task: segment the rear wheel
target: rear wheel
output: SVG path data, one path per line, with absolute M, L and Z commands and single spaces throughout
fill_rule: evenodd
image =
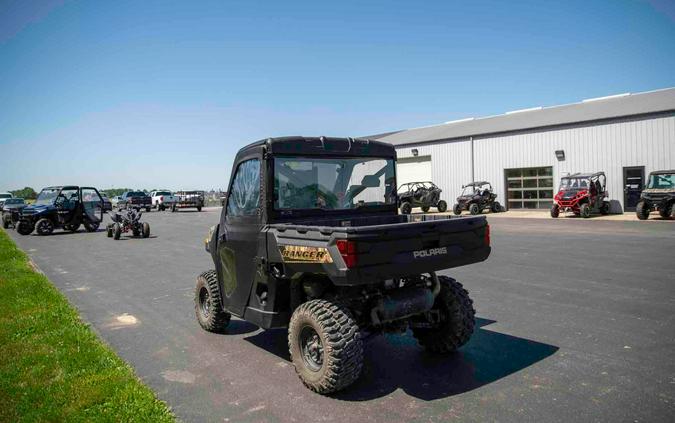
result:
M 646 202 L 644 201 L 639 201 L 636 207 L 636 214 L 639 220 L 644 220 L 648 219 L 650 212 L 650 208 Z
M 86 222 L 85 221 L 84 226 L 87 232 L 95 232 L 97 231 L 99 227 L 99 223 L 93 222 Z
M 447 202 L 443 200 L 440 200 L 438 203 L 437 207 L 438 211 L 442 213 L 447 211 Z
M 146 212 L 151 212 L 151 207 L 149 206 L 145 208 Z
M 474 330 L 475 324 L 475 311 L 473 307 L 473 302 L 470 298 L 468 292 L 463 288 L 462 284 L 449 277 L 439 276 L 441 289 L 431 310 L 438 312 L 440 322 L 433 328 L 413 328 L 413 335 L 421 346 L 431 352 L 445 354 L 453 352 L 468 342 Z
M 460 204 L 454 204 L 453 209 L 453 213 L 456 215 L 460 215 L 462 211 L 461 208 Z
M 10 225 L 10 219 L 8 215 L 4 214 L 2 216 L 2 225 L 4 229 L 8 229 Z
M 412 206 L 411 205 L 409 202 L 403 202 L 401 205 L 400 210 L 402 214 L 410 214 L 412 210 Z
M 608 202 L 603 201 L 602 205 L 601 205 L 599 210 L 602 215 L 607 215 L 609 214 L 610 206 Z
M 35 228 L 38 235 L 49 235 L 53 232 L 54 228 L 54 226 L 51 220 L 46 218 L 41 218 L 43 219 L 38 220 Z
M 200 212 L 201 212 L 202 208 L 202 206 L 197 206 L 197 211 Z
M 358 325 L 346 307 L 324 300 L 312 300 L 300 305 L 293 314 L 289 323 L 288 340 L 290 353 L 296 372 L 305 386 L 319 394 L 327 394 L 345 388 L 357 380 L 361 373 L 363 360 L 363 348 Z
M 141 229 L 142 237 L 144 238 L 148 238 L 150 235 L 150 225 L 146 222 L 145 221 L 142 225 L 142 231 Z
M 472 203 L 469 208 L 469 211 L 471 215 L 476 215 L 480 213 L 480 209 L 477 203 Z
M 116 222 L 116 223 L 113 224 L 112 229 L 113 237 L 115 240 L 119 240 L 121 236 L 122 229 L 120 224 Z
M 201 327 L 210 332 L 219 333 L 223 333 L 228 325 L 231 318 L 230 314 L 222 310 L 220 299 L 217 275 L 215 270 L 210 270 L 201 274 L 197 279 L 195 291 L 195 311 L 197 319 Z
M 428 206 L 422 206 L 421 209 L 424 213 L 428 212 L 430 209 L 430 207 Z
M 558 204 L 554 204 L 551 208 L 550 210 L 550 214 L 552 218 L 558 218 L 559 216 L 560 210 Z
M 492 203 L 491 207 L 491 211 L 494 213 L 502 212 L 501 211 L 501 206 L 499 202 L 496 201 Z
M 19 234 L 24 235 L 28 235 L 32 233 L 35 228 L 35 226 L 25 221 L 21 221 L 16 225 L 16 229 Z

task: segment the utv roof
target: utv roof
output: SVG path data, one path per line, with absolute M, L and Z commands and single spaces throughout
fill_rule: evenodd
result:
M 396 158 L 396 152 L 392 144 L 360 138 L 341 138 L 320 136 L 320 137 L 289 136 L 287 137 L 269 138 L 257 141 L 244 147 L 238 152 L 236 160 L 262 149 L 269 153 L 283 155 L 313 155 L 322 156 L 331 155 L 335 156 L 374 157 Z
M 653 175 L 670 174 L 675 174 L 675 170 L 660 170 L 651 172 L 649 173 Z
M 576 173 L 565 176 L 562 177 L 564 178 L 585 179 L 589 179 L 596 176 L 605 175 L 605 173 L 603 172 L 597 172 L 595 173 Z
M 466 187 L 475 186 L 479 186 L 487 184 L 490 184 L 490 182 L 484 181 L 476 181 L 469 183 L 464 186 Z

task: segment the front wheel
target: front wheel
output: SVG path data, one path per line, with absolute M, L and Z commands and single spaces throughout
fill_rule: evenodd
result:
M 580 206 L 580 213 L 581 217 L 585 218 L 589 218 L 591 215 L 591 211 L 590 207 L 588 203 L 585 203 Z
M 363 347 L 359 329 L 357 324 L 346 307 L 324 300 L 312 300 L 300 305 L 294 312 L 289 323 L 288 340 L 291 360 L 300 379 L 310 390 L 322 394 L 332 393 L 350 385 L 360 377 L 363 360 Z
M 499 202 L 496 201 L 492 203 L 491 207 L 491 211 L 494 213 L 502 212 L 501 211 L 501 206 Z
M 112 229 L 113 237 L 115 240 L 119 240 L 121 236 L 122 230 L 121 225 L 117 222 L 113 224 Z
M 452 353 L 468 342 L 475 328 L 475 312 L 472 301 L 467 291 L 463 288 L 462 284 L 451 278 L 443 276 L 438 276 L 441 287 L 440 291 L 434 302 L 431 312 L 436 312 L 438 316 L 438 322 L 431 327 L 413 328 L 413 335 L 421 346 L 431 352 L 443 354 Z
M 31 224 L 25 221 L 21 221 L 16 225 L 16 229 L 19 234 L 24 235 L 30 235 L 33 231 L 35 229 L 34 225 Z
M 141 231 L 143 239 L 144 238 L 148 238 L 150 235 L 150 225 L 146 222 L 145 221 L 142 225 L 142 231 Z
M 453 213 L 456 215 L 460 215 L 462 211 L 460 204 L 455 204 L 453 207 Z
M 560 213 L 560 209 L 558 204 L 553 204 L 553 205 L 550 210 L 550 214 L 552 218 L 558 218 Z
M 663 218 L 669 218 L 671 215 L 673 207 L 673 205 L 670 205 L 663 208 L 659 208 L 659 215 Z
M 230 322 L 231 315 L 223 310 L 221 306 L 217 275 L 215 270 L 210 270 L 201 274 L 197 279 L 194 301 L 195 301 L 195 311 L 197 319 L 201 327 L 207 331 L 217 333 L 223 333 Z
M 422 206 L 421 209 L 424 213 L 428 212 L 430 209 L 430 207 L 428 206 Z
M 647 220 L 649 216 L 650 212 L 650 208 L 646 203 L 645 201 L 639 201 L 636 207 L 636 214 L 638 219 L 641 220 Z
M 469 211 L 471 215 L 476 215 L 480 213 L 480 209 L 477 203 L 472 203 L 469 208 Z
M 36 231 L 38 235 L 49 235 L 54 231 L 54 227 L 53 223 L 50 219 L 44 218 L 41 219 L 36 222 Z
M 401 213 L 407 215 L 411 213 L 412 209 L 412 207 L 410 203 L 408 202 L 404 202 L 403 204 L 402 202 L 400 209 Z
M 438 211 L 442 213 L 447 211 L 447 202 L 443 200 L 440 200 L 438 203 L 437 207 Z

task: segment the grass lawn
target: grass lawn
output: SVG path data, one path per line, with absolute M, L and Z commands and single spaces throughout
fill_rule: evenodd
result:
M 29 421 L 96 421 L 117 422 L 136 421 L 171 422 L 175 419 L 165 404 L 157 399 L 152 391 L 140 382 L 131 368 L 94 334 L 87 324 L 81 321 L 76 311 L 44 275 L 34 272 L 29 265 L 27 257 L 13 242 L 4 231 L 0 229 L 0 422 Z

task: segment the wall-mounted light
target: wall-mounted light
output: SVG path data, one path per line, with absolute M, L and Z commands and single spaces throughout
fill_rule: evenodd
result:
M 416 157 L 417 157 L 419 153 L 418 149 L 412 149 L 411 151 L 413 156 Z
M 564 161 L 565 159 L 565 154 L 564 150 L 556 150 L 555 153 L 556 157 L 558 161 Z

